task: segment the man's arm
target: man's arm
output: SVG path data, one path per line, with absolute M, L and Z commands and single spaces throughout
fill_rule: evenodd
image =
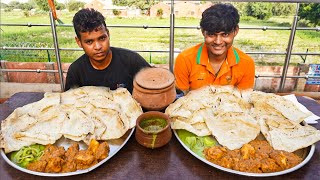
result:
M 185 57 L 181 54 L 180 53 L 176 59 L 174 69 L 175 83 L 177 88 L 184 92 L 186 95 L 189 90 L 190 84 L 189 86 L 189 81 L 190 71 L 187 64 L 187 59 L 186 61 Z

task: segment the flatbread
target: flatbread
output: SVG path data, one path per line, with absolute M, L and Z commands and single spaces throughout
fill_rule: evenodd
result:
M 100 117 L 99 120 L 106 126 L 106 130 L 105 131 L 98 140 L 102 140 L 117 139 L 123 136 L 123 135 L 129 128 L 129 121 L 127 118 L 127 117 L 120 113 L 120 112 L 109 109 L 101 109 L 94 112 L 95 116 Z
M 63 113 L 59 113 L 61 112 L 59 106 L 52 106 L 49 108 L 45 110 L 47 111 L 43 111 L 37 116 L 36 117 L 36 123 L 33 123 L 27 127 L 26 127 L 15 133 L 14 132 L 14 137 L 19 140 L 32 142 L 35 143 L 46 145 L 47 144 L 54 144 L 56 140 L 57 140 L 62 136 L 61 132 L 61 128 L 63 124 L 63 123 L 66 119 L 66 115 Z
M 313 127 L 308 125 L 303 125 L 294 122 L 287 119 L 265 117 L 259 119 L 259 123 L 261 128 L 261 131 L 266 138 L 269 143 L 274 149 L 279 150 L 283 150 L 289 152 L 293 152 L 299 149 L 301 149 L 309 146 L 320 140 L 320 131 Z
M 114 101 L 120 105 L 120 111 L 118 112 L 124 113 L 127 118 L 129 121 L 129 128 L 133 128 L 136 124 L 136 121 L 139 116 L 143 113 L 142 109 L 138 102 L 134 99 L 132 97 L 128 90 L 124 88 L 119 88 L 112 92 L 112 93 Z
M 198 136 L 204 136 L 211 135 L 211 133 L 210 131 L 204 122 L 203 123 L 199 123 L 193 124 L 192 125 L 179 120 L 174 120 L 176 121 L 171 122 L 171 125 L 172 129 L 183 129 L 193 133 Z
M 241 147 L 245 144 L 255 139 L 260 132 L 260 127 L 258 124 L 258 122 L 249 115 L 243 113 L 235 112 L 226 112 L 228 113 L 220 114 L 210 119 L 206 119 L 206 124 L 213 135 L 221 145 L 225 146 L 231 150 L 242 148 Z
M 128 129 L 135 126 L 137 117 L 143 113 L 141 107 L 132 97 L 127 89 L 121 88 L 111 92 L 109 88 L 103 87 L 85 86 L 78 88 L 69 90 L 62 93 L 45 93 L 44 98 L 39 101 L 32 103 L 16 109 L 6 119 L 1 122 L 0 141 L 0 147 L 5 149 L 5 153 L 18 150 L 25 146 L 36 143 L 45 145 L 55 143 L 61 136 L 76 141 L 83 141 L 88 144 L 91 139 L 103 140 L 116 139 L 121 137 L 126 133 Z
M 255 106 L 269 106 L 273 108 L 272 112 L 273 111 L 277 111 L 290 120 L 298 123 L 302 122 L 305 118 L 311 115 L 312 114 L 305 113 L 298 108 L 293 102 L 275 94 L 269 93 L 256 92 L 252 92 L 251 95 L 250 100 L 254 105 Z
M 1 142 L 0 144 L 1 148 L 4 148 L 5 153 L 8 153 L 12 151 L 16 151 L 20 149 L 24 146 L 28 146 L 34 143 L 30 141 L 25 141 L 15 138 L 14 134 L 25 128 L 29 126 L 28 122 L 29 123 L 35 123 L 36 119 L 32 117 L 27 114 L 22 115 L 18 117 L 18 114 L 16 110 L 14 112 L 7 117 L 7 119 L 1 122 L 1 131 L 0 138 Z
M 67 138 L 71 139 L 75 141 L 79 141 L 79 138 L 77 137 L 83 137 L 87 135 L 88 134 L 93 134 L 94 132 L 95 127 L 94 123 L 89 116 L 82 111 L 77 109 L 73 109 L 68 115 L 69 118 L 66 119 L 63 124 L 61 129 L 61 133 Z
M 239 91 L 231 86 L 215 86 L 211 85 L 195 90 L 191 91 L 185 96 L 179 99 L 167 107 L 165 112 L 172 120 L 171 129 L 185 129 L 199 136 L 211 134 L 216 138 L 219 143 L 231 150 L 240 148 L 245 144 L 256 138 L 260 131 L 268 141 L 275 149 L 284 150 L 291 152 L 308 146 L 319 141 L 319 131 L 309 126 L 303 126 L 299 123 L 311 114 L 302 112 L 294 103 L 280 96 L 274 94 L 251 90 Z M 200 124 L 202 126 L 195 126 Z

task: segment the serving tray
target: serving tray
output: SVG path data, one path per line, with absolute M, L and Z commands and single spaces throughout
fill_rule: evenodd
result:
M 178 130 L 173 129 L 174 134 L 182 146 L 190 153 L 201 161 L 215 168 L 231 173 L 245 176 L 260 177 L 266 177 L 277 176 L 289 173 L 294 171 L 302 167 L 308 162 L 309 162 L 313 155 L 315 151 L 315 146 L 314 144 L 310 146 L 299 150 L 294 153 L 303 158 L 303 161 L 297 165 L 289 169 L 288 169 L 281 171 L 269 173 L 253 173 L 238 171 L 226 168 L 211 162 L 206 159 L 202 157 L 201 157 L 192 151 L 188 146 L 183 143 L 179 136 L 177 132 Z
M 125 145 L 132 135 L 134 131 L 135 127 L 127 131 L 121 138 L 113 140 L 109 140 L 107 141 L 109 145 L 110 149 L 110 151 L 108 157 L 104 159 L 103 160 L 87 169 L 74 171 L 75 172 L 59 173 L 48 173 L 32 171 L 21 167 L 14 163 L 9 159 L 11 153 L 5 154 L 2 148 L 0 153 L 3 159 L 11 166 L 23 172 L 31 174 L 40 176 L 55 177 L 69 176 L 87 173 L 95 169 L 100 166 L 106 162 L 112 157 Z M 60 138 L 54 145 L 59 146 L 63 146 L 67 151 L 67 149 L 74 141 L 64 138 Z M 87 149 L 88 146 L 83 142 L 81 142 L 83 141 L 79 142 L 79 148 L 82 149 Z

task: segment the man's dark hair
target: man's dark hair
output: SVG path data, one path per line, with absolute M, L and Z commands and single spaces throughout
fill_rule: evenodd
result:
M 75 32 L 78 38 L 80 39 L 81 36 L 80 35 L 81 32 L 91 32 L 100 27 L 103 25 L 106 29 L 107 31 L 107 27 L 105 21 L 105 17 L 99 12 L 94 9 L 90 8 L 86 8 L 78 11 L 73 18 L 73 24 Z
M 220 3 L 213 5 L 207 9 L 202 13 L 202 18 L 200 22 L 200 25 L 203 30 L 209 32 L 207 33 L 212 34 L 220 32 L 224 32 L 229 33 L 235 30 L 238 25 L 239 21 L 239 16 L 238 11 L 233 5 L 229 4 L 223 4 Z

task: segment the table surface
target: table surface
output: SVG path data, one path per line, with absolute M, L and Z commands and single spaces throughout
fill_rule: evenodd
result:
M 186 150 L 184 148 L 179 142 L 174 135 L 168 144 L 158 149 L 148 149 L 137 143 L 133 134 L 125 146 L 114 156 L 99 167 L 90 172 L 79 175 L 66 177 L 66 178 L 95 179 L 127 179 L 131 178 L 138 179 L 196 179 L 248 179 L 248 177 L 229 173 L 210 166 L 199 160 Z M 316 149 L 314 155 L 308 163 L 296 171 L 283 175 L 274 177 L 270 177 L 267 179 L 319 179 L 320 175 L 320 143 L 316 143 Z M 15 94 L 4 103 L 0 105 L 0 121 L 6 118 L 15 108 L 20 107 L 26 104 L 37 101 L 43 98 L 43 93 L 22 92 Z M 43 177 L 32 175 L 18 170 L 12 167 L 1 157 L 0 160 L 0 179 L 43 179 Z M 311 111 L 320 117 L 320 104 L 313 100 L 302 97 L 297 97 L 298 101 L 307 107 Z M 314 125 L 315 128 L 320 129 L 320 123 Z

